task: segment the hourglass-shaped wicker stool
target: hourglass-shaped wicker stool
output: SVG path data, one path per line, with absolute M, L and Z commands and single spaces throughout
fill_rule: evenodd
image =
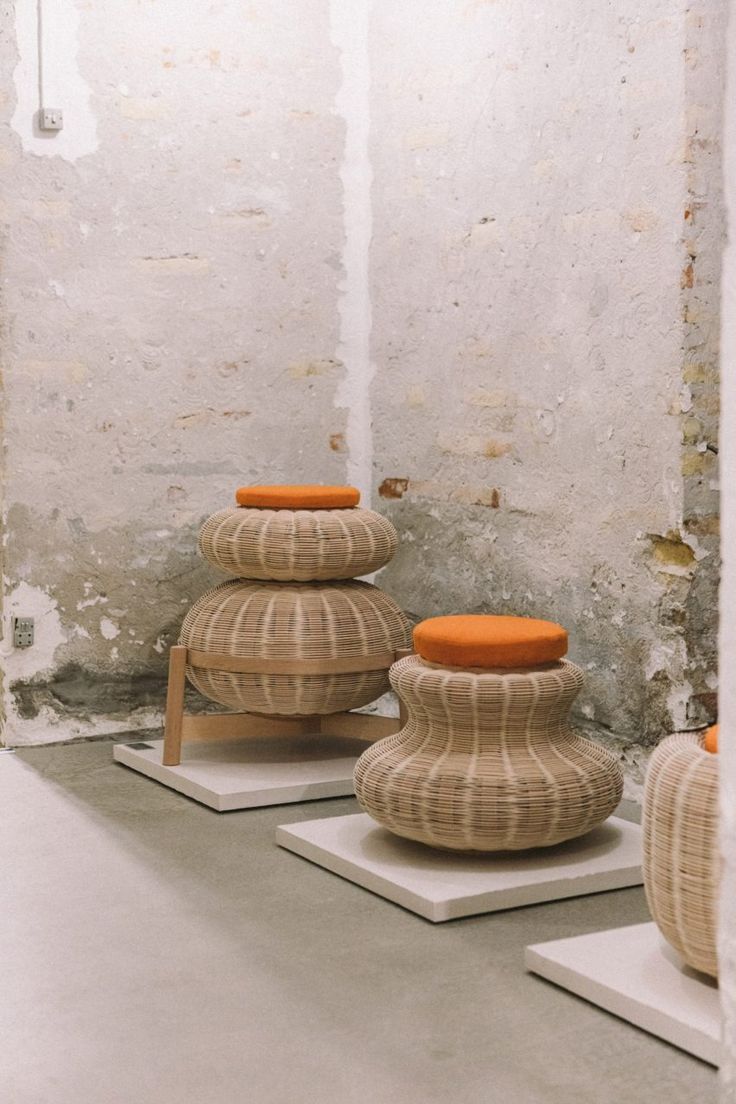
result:
M 646 778 L 642 820 L 644 843 L 643 873 L 646 895 L 652 917 L 666 940 L 690 967 L 714 977 L 718 975 L 717 948 L 717 906 L 719 883 L 717 725 L 704 736 L 693 733 L 682 733 L 665 738 L 653 752 Z
M 553 845 L 584 834 L 604 821 L 619 803 L 623 786 L 621 770 L 611 753 L 570 730 L 568 712 L 584 680 L 579 668 L 563 658 L 567 650 L 567 632 L 556 624 L 531 618 L 480 616 L 430 618 L 413 631 L 416 655 L 400 659 L 390 670 L 391 683 L 408 710 L 408 723 L 400 732 L 379 741 L 363 753 L 355 768 L 355 790 L 361 806 L 379 823 L 397 835 L 443 849 L 477 852 L 525 849 Z
M 398 543 L 393 525 L 374 511 L 358 508 L 359 492 L 351 487 L 279 486 L 241 488 L 236 495 L 237 507 L 220 510 L 206 521 L 200 533 L 200 551 L 216 567 L 237 576 L 202 595 L 185 617 L 178 644 L 171 649 L 163 763 L 170 766 L 180 763 L 182 739 L 225 738 L 255 734 L 338 735 L 373 740 L 396 730 L 395 719 L 348 712 L 373 700 L 389 689 L 388 668 L 411 647 L 409 623 L 395 602 L 378 588 L 354 577 L 371 573 L 389 561 Z M 183 707 L 186 677 L 203 695 L 238 712 L 185 717 Z

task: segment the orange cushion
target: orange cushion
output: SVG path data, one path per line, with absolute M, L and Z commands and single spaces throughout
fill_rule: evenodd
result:
M 706 731 L 703 745 L 705 750 L 712 753 L 718 753 L 718 724 L 712 726 Z
M 567 654 L 568 636 L 564 628 L 552 622 L 523 617 L 483 615 L 452 615 L 425 620 L 415 627 L 413 636 L 415 650 L 422 658 L 441 665 L 461 667 L 529 667 L 555 661 Z
M 346 508 L 358 506 L 361 494 L 356 488 L 348 486 L 296 485 L 244 486 L 236 490 L 236 501 L 241 506 L 245 506 L 278 509 L 313 509 Z

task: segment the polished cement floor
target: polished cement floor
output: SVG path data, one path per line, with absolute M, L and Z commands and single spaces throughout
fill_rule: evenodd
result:
M 643 891 L 629 889 L 434 926 L 274 846 L 277 824 L 356 811 L 352 798 L 220 815 L 114 763 L 108 741 L 0 753 L 0 799 L 2 811 L 2 978 L 0 982 L 0 1100 L 5 1104 L 617 1104 L 707 1104 L 718 1096 L 713 1069 L 524 971 L 525 944 L 647 920 Z

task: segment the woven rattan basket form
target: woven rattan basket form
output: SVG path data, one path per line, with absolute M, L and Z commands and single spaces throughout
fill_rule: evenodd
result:
M 356 795 L 363 808 L 382 825 L 401 836 L 444 849 L 472 851 L 517 850 L 551 845 L 585 834 L 608 817 L 621 799 L 622 771 L 609 751 L 574 733 L 568 725 L 568 711 L 582 684 L 582 672 L 567 660 L 524 671 L 484 672 L 440 668 L 412 655 L 397 662 L 391 669 L 391 682 L 408 710 L 408 724 L 398 733 L 380 741 L 362 753 L 355 770 Z
M 393 661 L 412 647 L 409 623 L 397 604 L 377 587 L 353 577 L 378 570 L 392 557 L 398 543 L 395 528 L 377 513 L 356 507 L 360 494 L 353 488 L 308 487 L 240 488 L 236 497 L 243 505 L 218 511 L 203 524 L 199 549 L 215 566 L 238 577 L 205 593 L 189 611 L 182 626 L 179 644 L 171 649 L 163 763 L 172 766 L 180 763 L 182 739 L 214 739 L 253 735 L 346 735 L 371 741 L 396 730 L 394 719 L 348 712 L 373 701 L 389 688 L 388 672 Z M 183 706 L 186 677 L 206 697 L 238 712 L 203 716 L 184 716 Z
M 643 869 L 646 894 L 652 916 L 666 940 L 692 968 L 717 977 L 717 905 L 719 878 L 718 826 L 718 755 L 703 750 L 701 738 L 694 734 L 677 734 L 667 738 L 655 749 L 647 772 L 643 810 L 644 857 Z
M 200 692 L 226 706 L 264 714 L 305 716 L 335 713 L 365 705 L 389 689 L 388 668 L 394 652 L 411 646 L 407 620 L 395 602 L 375 586 L 357 580 L 326 585 L 289 583 L 266 583 L 242 580 L 227 582 L 203 595 L 186 616 L 179 640 L 192 651 L 235 657 L 244 662 L 255 660 L 273 672 L 238 672 L 200 667 L 190 661 L 186 674 Z M 365 669 L 340 673 L 312 674 L 275 674 L 277 661 L 337 661 L 351 658 L 364 662 Z
M 292 581 L 335 580 L 367 575 L 383 567 L 394 555 L 398 541 L 396 530 L 388 520 L 373 511 L 364 509 L 278 510 L 241 507 L 221 510 L 210 517 L 202 527 L 199 544 L 202 554 L 215 566 L 229 574 L 242 578 Z

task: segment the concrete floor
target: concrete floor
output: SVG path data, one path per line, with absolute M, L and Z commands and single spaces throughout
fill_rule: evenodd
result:
M 281 823 L 357 811 L 352 798 L 220 815 L 113 763 L 108 741 L 0 754 L 0 799 L 3 807 L 1 1032 L 0 1099 L 8 1104 L 451 1104 L 690 1104 L 715 1100 L 718 1080 L 713 1069 L 524 971 L 522 959 L 525 944 L 648 919 L 642 890 L 630 889 L 434 926 L 274 846 L 273 829 Z

